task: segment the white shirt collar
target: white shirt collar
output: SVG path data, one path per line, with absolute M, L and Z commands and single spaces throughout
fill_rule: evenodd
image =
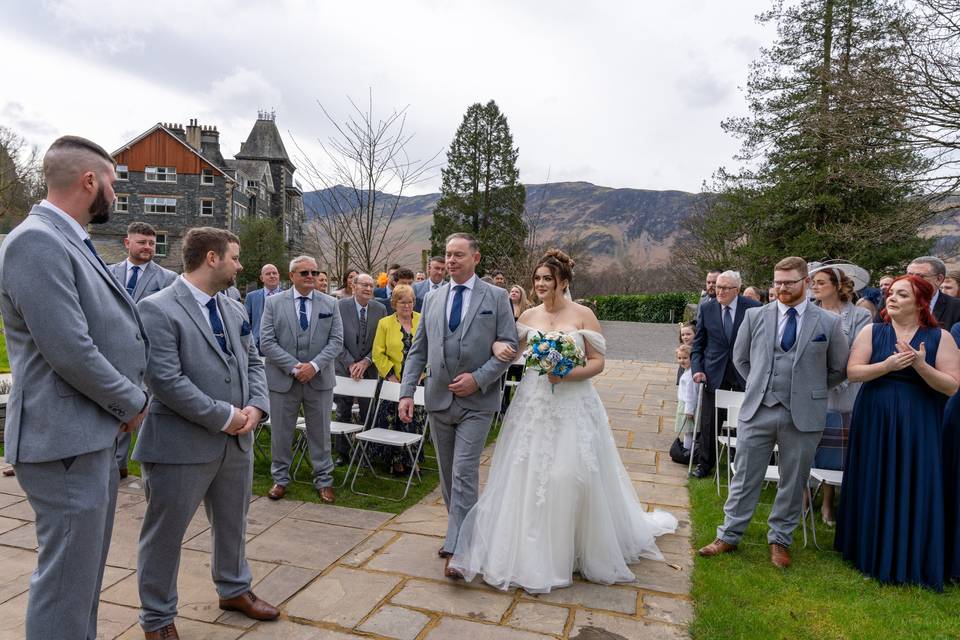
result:
M 180 278 L 185 285 L 187 286 L 197 303 L 202 306 L 206 306 L 209 301 L 214 297 L 209 295 L 195 286 L 181 274 Z
M 736 313 L 738 298 L 739 297 L 735 296 L 730 304 L 726 305 L 720 304 L 721 308 L 721 312 L 723 312 L 724 307 L 730 307 L 731 314 L 735 315 Z
M 367 305 L 360 305 L 360 304 L 354 296 L 354 298 L 355 306 L 357 310 L 358 316 L 360 312 L 360 311 L 369 307 L 369 301 Z
M 295 287 L 291 287 L 295 301 L 302 297 L 307 297 L 307 300 L 312 301 L 315 290 L 312 289 L 305 294 L 301 294 Z
M 74 218 L 45 198 L 39 205 L 48 208 L 58 214 L 67 221 L 70 227 L 81 241 L 84 241 L 89 238 L 89 235 L 82 225 Z
M 477 275 L 475 273 L 471 278 L 464 282 L 462 286 L 466 287 L 466 289 L 472 292 L 472 290 L 475 286 L 478 279 Z M 451 279 L 450 284 L 451 291 L 453 291 L 454 287 L 458 286 L 456 282 Z
M 808 303 L 808 301 L 805 297 L 800 303 L 793 307 L 797 312 L 798 318 L 802 318 L 806 310 Z M 780 316 L 786 315 L 787 311 L 790 307 L 777 300 L 778 311 Z

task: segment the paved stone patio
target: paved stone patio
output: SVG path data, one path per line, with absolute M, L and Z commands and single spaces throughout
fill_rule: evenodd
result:
M 607 587 L 577 580 L 572 587 L 533 597 L 519 589 L 503 592 L 479 584 L 454 583 L 441 577 L 443 562 L 436 553 L 445 530 L 445 511 L 438 490 L 399 516 L 325 505 L 254 498 L 250 508 L 247 550 L 258 595 L 282 608 L 280 621 L 257 624 L 237 614 L 220 612 L 210 576 L 209 525 L 201 508 L 185 536 L 179 581 L 180 613 L 177 624 L 183 638 L 218 640 L 309 640 L 361 638 L 487 640 L 685 638 L 692 611 L 689 593 L 693 559 L 689 539 L 689 510 L 685 468 L 672 463 L 666 453 L 672 441 L 675 405 L 674 364 L 610 360 L 596 385 L 608 411 L 616 442 L 641 499 L 649 508 L 662 507 L 676 514 L 682 524 L 677 534 L 659 538 L 667 563 L 642 561 L 632 566 L 638 578 L 632 583 Z M 101 639 L 143 638 L 137 622 L 136 546 L 145 504 L 140 480 L 131 476 L 122 484 L 114 532 L 101 598 L 99 631 Z M 0 639 L 21 639 L 29 578 L 36 565 L 36 543 L 33 513 L 14 477 L 0 479 Z M 483 457 L 485 473 L 490 453 Z

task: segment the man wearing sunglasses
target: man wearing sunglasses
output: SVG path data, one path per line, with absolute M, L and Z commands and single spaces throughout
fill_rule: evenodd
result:
M 272 473 L 274 484 L 267 496 L 275 501 L 282 498 L 290 481 L 291 447 L 301 406 L 306 422 L 306 434 L 315 487 L 321 500 L 327 504 L 335 502 L 330 430 L 331 412 L 335 382 L 334 363 L 343 346 L 343 326 L 335 298 L 315 290 L 316 279 L 321 273 L 315 260 L 308 256 L 298 256 L 291 261 L 289 268 L 291 288 L 266 300 L 261 325 L 260 347 L 266 362 L 267 383 L 270 390 Z

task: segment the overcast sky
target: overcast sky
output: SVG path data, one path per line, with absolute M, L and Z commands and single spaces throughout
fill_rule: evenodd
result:
M 426 158 L 447 147 L 468 105 L 494 99 L 507 115 L 518 151 L 522 182 L 582 180 L 605 186 L 696 191 L 720 165 L 731 165 L 739 143 L 720 131 L 721 119 L 746 112 L 742 91 L 750 63 L 773 36 L 771 28 L 755 24 L 754 15 L 770 6 L 769 0 L 577 1 L 551 0 L 542 2 L 437 0 L 252 2 L 219 0 L 161 2 L 57 0 L 34 1 L 0 0 L 0 79 L 0 121 L 43 149 L 57 136 L 69 133 L 90 137 L 112 151 L 159 121 L 186 123 L 191 117 L 220 129 L 222 154 L 232 158 L 252 126 L 259 109 L 274 109 L 289 152 L 294 153 L 294 140 L 313 157 L 320 153 L 316 141 L 333 133 L 317 107 L 318 100 L 341 121 L 350 113 L 347 95 L 364 102 L 371 87 L 377 112 L 408 107 L 407 129 L 414 134 L 412 156 Z M 416 191 L 438 190 L 439 171 Z

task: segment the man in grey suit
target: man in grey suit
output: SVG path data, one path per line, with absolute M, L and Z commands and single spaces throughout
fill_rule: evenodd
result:
M 779 481 L 777 493 L 769 519 L 768 541 L 772 564 L 785 569 L 791 562 L 789 551 L 793 534 L 801 515 L 802 498 L 816 449 L 824 429 L 829 391 L 845 379 L 849 348 L 839 316 L 821 309 L 808 301 L 808 266 L 802 258 L 787 257 L 775 265 L 774 284 L 778 292 L 778 300 L 762 307 L 747 310 L 735 341 L 733 358 L 740 375 L 746 380 L 744 400 L 739 413 L 736 470 L 724 509 L 725 521 L 717 530 L 717 540 L 699 550 L 699 555 L 708 557 L 735 550 L 746 530 L 755 510 L 774 445 L 779 445 Z
M 150 343 L 146 381 L 153 396 L 133 454 L 143 469 L 147 506 L 139 541 L 138 578 L 141 606 L 140 623 L 148 640 L 178 638 L 174 622 L 177 612 L 177 579 L 183 535 L 202 500 L 211 526 L 213 548 L 211 571 L 223 610 L 238 611 L 253 619 L 272 620 L 280 612 L 251 592 L 251 573 L 245 555 L 245 528 L 252 483 L 252 429 L 266 417 L 269 408 L 263 364 L 257 352 L 243 306 L 220 293 L 240 269 L 238 239 L 228 231 L 206 227 L 189 229 L 182 243 L 184 274 L 169 287 L 141 301 L 138 306 Z
M 259 346 L 261 322 L 266 299 L 283 291 L 280 282 L 280 276 L 278 268 L 274 265 L 269 263 L 262 266 L 260 273 L 260 280 L 263 284 L 262 288 L 250 292 L 244 300 L 244 305 L 247 312 L 256 344 Z
M 128 253 L 127 260 L 109 266 L 110 271 L 132 299 L 136 303 L 170 285 L 176 279 L 177 274 L 153 262 L 156 242 L 156 229 L 146 222 L 134 222 L 128 225 L 124 246 Z M 127 460 L 131 437 L 130 432 L 121 432 L 117 438 L 116 460 L 121 479 L 128 476 Z
M 31 578 L 26 617 L 26 637 L 30 640 L 97 638 L 98 599 L 112 530 L 118 478 L 114 455 L 117 432 L 134 430 L 143 419 L 148 398 L 141 386 L 146 365 L 146 343 L 136 308 L 97 254 L 85 226 L 107 222 L 114 197 L 115 169 L 110 155 L 94 142 L 70 135 L 54 141 L 42 161 L 48 196 L 5 239 L 0 250 L 0 307 L 13 378 L 6 414 L 5 452 L 36 515 L 39 565 Z
M 448 560 L 444 575 L 453 578 L 463 577 L 458 571 L 449 567 L 449 559 L 454 551 L 462 520 L 477 501 L 479 490 L 479 460 L 494 415 L 500 404 L 500 379 L 511 363 L 498 360 L 493 354 L 492 345 L 499 340 L 517 348 L 518 338 L 511 304 L 504 289 L 482 282 L 474 273 L 481 256 L 475 237 L 465 233 L 454 233 L 446 239 L 446 266 L 452 281 L 427 295 L 419 326 L 404 365 L 399 416 L 402 421 L 409 422 L 413 419 L 413 396 L 421 375 L 426 369 L 425 402 L 440 470 L 442 492 L 448 511 L 448 526 L 445 541 L 439 553 Z
M 274 483 L 267 496 L 275 500 L 282 498 L 290 481 L 291 448 L 297 420 L 302 406 L 306 423 L 306 435 L 313 474 L 313 481 L 322 502 L 330 504 L 335 501 L 330 433 L 331 406 L 335 384 L 334 361 L 343 348 L 343 327 L 335 298 L 315 291 L 315 279 L 320 273 L 316 261 L 308 256 L 299 256 L 290 261 L 289 276 L 294 287 L 267 300 L 263 316 L 260 348 L 266 361 L 266 376 L 270 392 L 271 422 L 271 472 Z
M 444 256 L 432 256 L 429 260 L 427 274 L 427 278 L 422 281 L 415 284 L 414 287 L 416 298 L 421 301 L 425 300 L 428 293 L 441 287 L 444 283 L 444 278 L 446 269 Z
M 336 375 L 357 379 L 377 379 L 377 371 L 372 360 L 372 347 L 378 323 L 387 313 L 385 308 L 379 301 L 373 300 L 374 280 L 370 275 L 363 273 L 355 275 L 353 289 L 355 295 L 339 300 L 338 307 L 343 326 L 343 347 L 335 362 L 335 371 Z M 352 423 L 352 406 L 355 399 L 347 396 L 335 396 L 337 422 Z M 339 464 L 345 464 L 350 457 L 349 446 L 345 436 L 335 438 Z M 369 399 L 357 399 L 360 409 L 360 416 L 366 416 L 369 408 Z

